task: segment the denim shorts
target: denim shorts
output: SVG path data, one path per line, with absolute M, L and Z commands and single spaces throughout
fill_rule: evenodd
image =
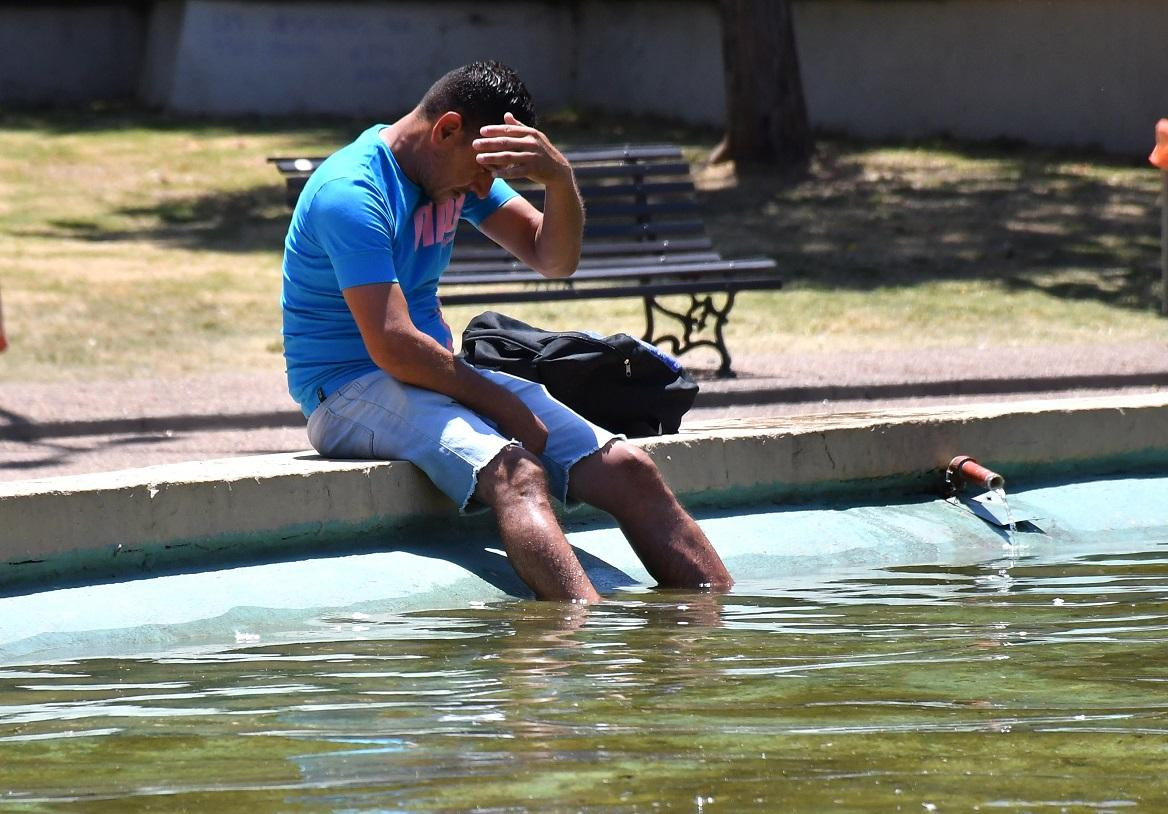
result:
M 419 467 L 464 512 L 476 489 L 478 472 L 506 447 L 519 442 L 500 434 L 493 422 L 443 394 L 398 382 L 382 370 L 366 374 L 338 389 L 314 410 L 308 420 L 308 437 L 315 450 L 325 458 L 407 460 Z M 498 371 L 476 368 L 478 373 L 515 393 L 545 424 L 549 434 L 545 451 L 539 456 L 547 475 L 551 494 L 567 506 L 568 474 L 571 466 L 619 436 L 593 424 L 550 396 L 542 385 Z

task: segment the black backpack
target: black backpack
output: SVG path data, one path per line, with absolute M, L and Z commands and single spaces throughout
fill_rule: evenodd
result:
M 611 431 L 633 437 L 676 433 L 683 415 L 691 408 L 699 388 L 676 359 L 648 343 L 623 333 L 605 337 L 584 332 L 557 332 L 540 329 L 490 310 L 471 319 L 462 335 L 462 357 L 476 366 L 498 370 L 544 384 L 551 395 L 591 421 Z

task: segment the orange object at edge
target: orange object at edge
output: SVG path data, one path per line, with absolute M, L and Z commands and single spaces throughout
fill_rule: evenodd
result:
M 1155 166 L 1164 170 L 1168 170 L 1168 118 L 1158 120 L 1156 127 L 1156 145 L 1149 157 L 1149 161 Z

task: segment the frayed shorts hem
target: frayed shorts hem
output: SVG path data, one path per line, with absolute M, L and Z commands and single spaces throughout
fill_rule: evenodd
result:
M 522 444 L 499 433 L 493 422 L 441 393 L 403 384 L 379 370 L 364 375 L 338 389 L 314 410 L 308 421 L 308 438 L 317 452 L 326 457 L 356 459 L 407 460 L 418 466 L 465 514 L 477 513 L 481 504 L 473 499 L 481 470 L 508 446 Z M 578 462 L 621 437 L 590 422 L 550 396 L 542 385 L 497 371 L 476 369 L 480 374 L 516 394 L 548 428 L 548 443 L 539 458 L 546 471 L 550 494 L 570 509 L 576 504 L 568 499 L 569 470 Z

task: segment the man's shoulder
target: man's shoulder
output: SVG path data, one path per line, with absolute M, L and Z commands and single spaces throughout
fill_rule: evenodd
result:
M 342 147 L 327 157 L 312 174 L 311 178 L 318 178 L 322 181 L 347 178 L 360 178 L 368 175 L 377 154 L 377 132 L 381 126 L 375 126 L 366 130 L 350 143 Z
M 337 206 L 350 206 L 358 201 L 372 199 L 377 203 L 377 208 L 386 208 L 396 196 L 393 190 L 398 183 L 392 172 L 386 172 L 380 157 L 376 129 L 372 127 L 354 141 L 332 154 L 312 173 L 301 195 L 305 213 Z

